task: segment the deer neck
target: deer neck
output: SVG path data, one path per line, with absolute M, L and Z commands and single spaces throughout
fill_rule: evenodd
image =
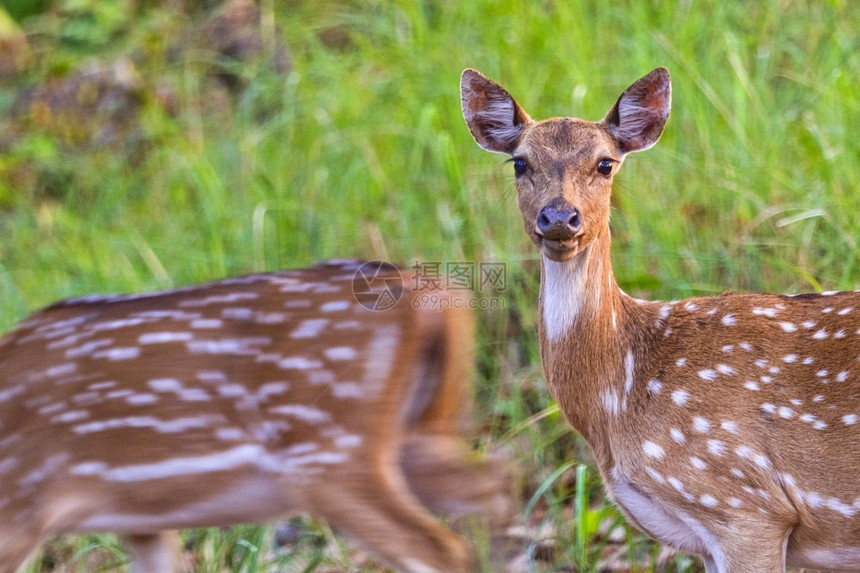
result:
M 641 335 L 648 331 L 648 309 L 623 293 L 615 281 L 610 260 L 608 227 L 595 241 L 570 261 L 558 262 L 542 257 L 540 303 L 540 344 L 543 368 L 550 390 L 570 423 L 589 443 L 599 462 L 609 460 L 610 452 L 604 437 L 619 412 L 626 409 L 628 395 L 631 391 L 635 370 L 648 354 L 648 340 Z

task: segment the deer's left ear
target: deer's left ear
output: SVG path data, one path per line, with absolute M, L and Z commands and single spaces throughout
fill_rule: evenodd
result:
M 660 137 L 667 121 L 671 105 L 671 81 L 667 68 L 660 67 L 641 78 L 625 90 L 601 123 L 610 129 L 618 144 L 620 151 L 626 153 L 644 150 L 654 145 Z

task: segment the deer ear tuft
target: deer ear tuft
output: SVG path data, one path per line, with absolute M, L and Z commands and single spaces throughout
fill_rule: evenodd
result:
M 516 148 L 525 125 L 531 121 L 529 117 L 506 90 L 476 70 L 466 69 L 462 74 L 460 83 L 461 103 L 464 118 L 476 142 L 486 150 L 511 154 Z
M 671 83 L 668 69 L 660 67 L 641 78 L 625 90 L 601 123 L 609 128 L 616 140 L 620 150 L 624 153 L 639 151 L 650 148 L 659 140 L 667 121 L 671 105 Z

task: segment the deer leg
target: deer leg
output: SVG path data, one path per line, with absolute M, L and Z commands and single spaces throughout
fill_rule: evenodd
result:
M 164 573 L 178 571 L 176 558 L 179 545 L 179 537 L 177 531 L 166 531 L 158 533 L 135 535 L 128 535 L 123 538 L 131 560 L 129 573 Z
M 320 487 L 319 483 L 308 494 L 316 513 L 324 517 L 334 529 L 362 545 L 399 571 L 418 573 L 440 572 L 461 573 L 474 570 L 471 552 L 459 537 L 447 529 L 424 508 L 409 490 L 402 476 L 393 464 L 391 471 L 363 472 L 346 477 L 342 476 L 330 487 Z M 331 491 L 339 491 L 340 495 L 332 496 Z
M 0 573 L 11 573 L 17 571 L 38 544 L 38 536 L 29 537 L 20 535 L 20 532 L 0 532 L 0 564 Z
M 767 528 L 762 527 L 747 531 L 745 536 L 726 534 L 719 536 L 721 543 L 710 555 L 703 558 L 707 573 L 784 573 L 786 569 L 786 541 L 789 533 L 770 532 Z
M 511 510 L 509 495 L 510 473 L 504 455 L 486 456 L 471 451 L 462 441 L 453 436 L 441 435 L 413 435 L 402 445 L 400 453 L 400 465 L 411 490 L 427 508 L 434 512 L 456 515 L 471 513 L 487 518 L 495 526 L 504 526 L 510 518 Z
M 40 526 L 28 525 L 15 519 L 15 512 L 7 507 L 4 511 L 0 512 L 0 573 L 11 573 L 17 571 L 25 562 L 38 546 L 44 536 L 44 532 Z

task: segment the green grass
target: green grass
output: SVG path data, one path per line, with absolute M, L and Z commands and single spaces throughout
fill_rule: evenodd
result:
M 9 327 L 29 312 L 58 298 L 93 292 L 139 291 L 191 283 L 243 272 L 307 265 L 324 258 L 356 256 L 411 264 L 416 261 L 502 261 L 508 264 L 507 309 L 481 313 L 478 395 L 485 443 L 513 450 L 523 498 L 522 518 L 552 539 L 534 539 L 529 551 L 540 571 L 593 570 L 610 540 L 598 522 L 619 519 L 604 503 L 595 470 L 585 485 L 575 469 L 588 453 L 555 411 L 541 378 L 536 341 L 537 256 L 523 233 L 509 166 L 475 146 L 459 112 L 458 77 L 464 67 L 475 67 L 505 85 L 535 118 L 564 114 L 599 120 L 627 85 L 656 66 L 667 66 L 673 74 L 673 112 L 657 148 L 629 159 L 616 182 L 613 218 L 613 260 L 620 286 L 636 296 L 671 299 L 730 290 L 800 291 L 860 288 L 860 95 L 860 5 L 850 1 L 674 2 L 424 2 L 367 0 L 362 2 L 261 2 L 292 50 L 293 72 L 278 76 L 264 63 L 239 69 L 248 87 L 234 97 L 212 90 L 203 73 L 210 63 L 194 57 L 168 59 L 168 40 L 180 21 L 156 7 L 123 11 L 121 0 L 110 0 L 92 18 L 51 16 L 23 21 L 39 57 L 15 83 L 7 80 L 0 94 L 0 113 L 8 115 L 15 90 L 77 66 L 89 56 L 110 58 L 132 50 L 147 95 L 163 79 L 176 91 L 180 111 L 171 116 L 152 95 L 144 97 L 134 143 L 108 148 L 79 145 L 55 126 L 25 125 L 15 136 L 0 139 L 0 327 Z M 219 553 L 272 544 L 266 530 L 245 529 L 236 536 L 201 543 L 214 558 L 199 571 L 219 570 Z M 628 530 L 623 536 L 639 571 L 650 571 L 659 550 Z M 234 571 L 272 571 L 271 551 L 254 549 Z M 338 560 L 308 541 L 302 568 L 322 554 L 320 571 L 337 568 Z M 689 571 L 690 560 L 678 556 L 666 568 Z M 337 48 L 324 44 L 323 39 L 340 37 Z M 71 553 L 87 552 L 86 540 Z

